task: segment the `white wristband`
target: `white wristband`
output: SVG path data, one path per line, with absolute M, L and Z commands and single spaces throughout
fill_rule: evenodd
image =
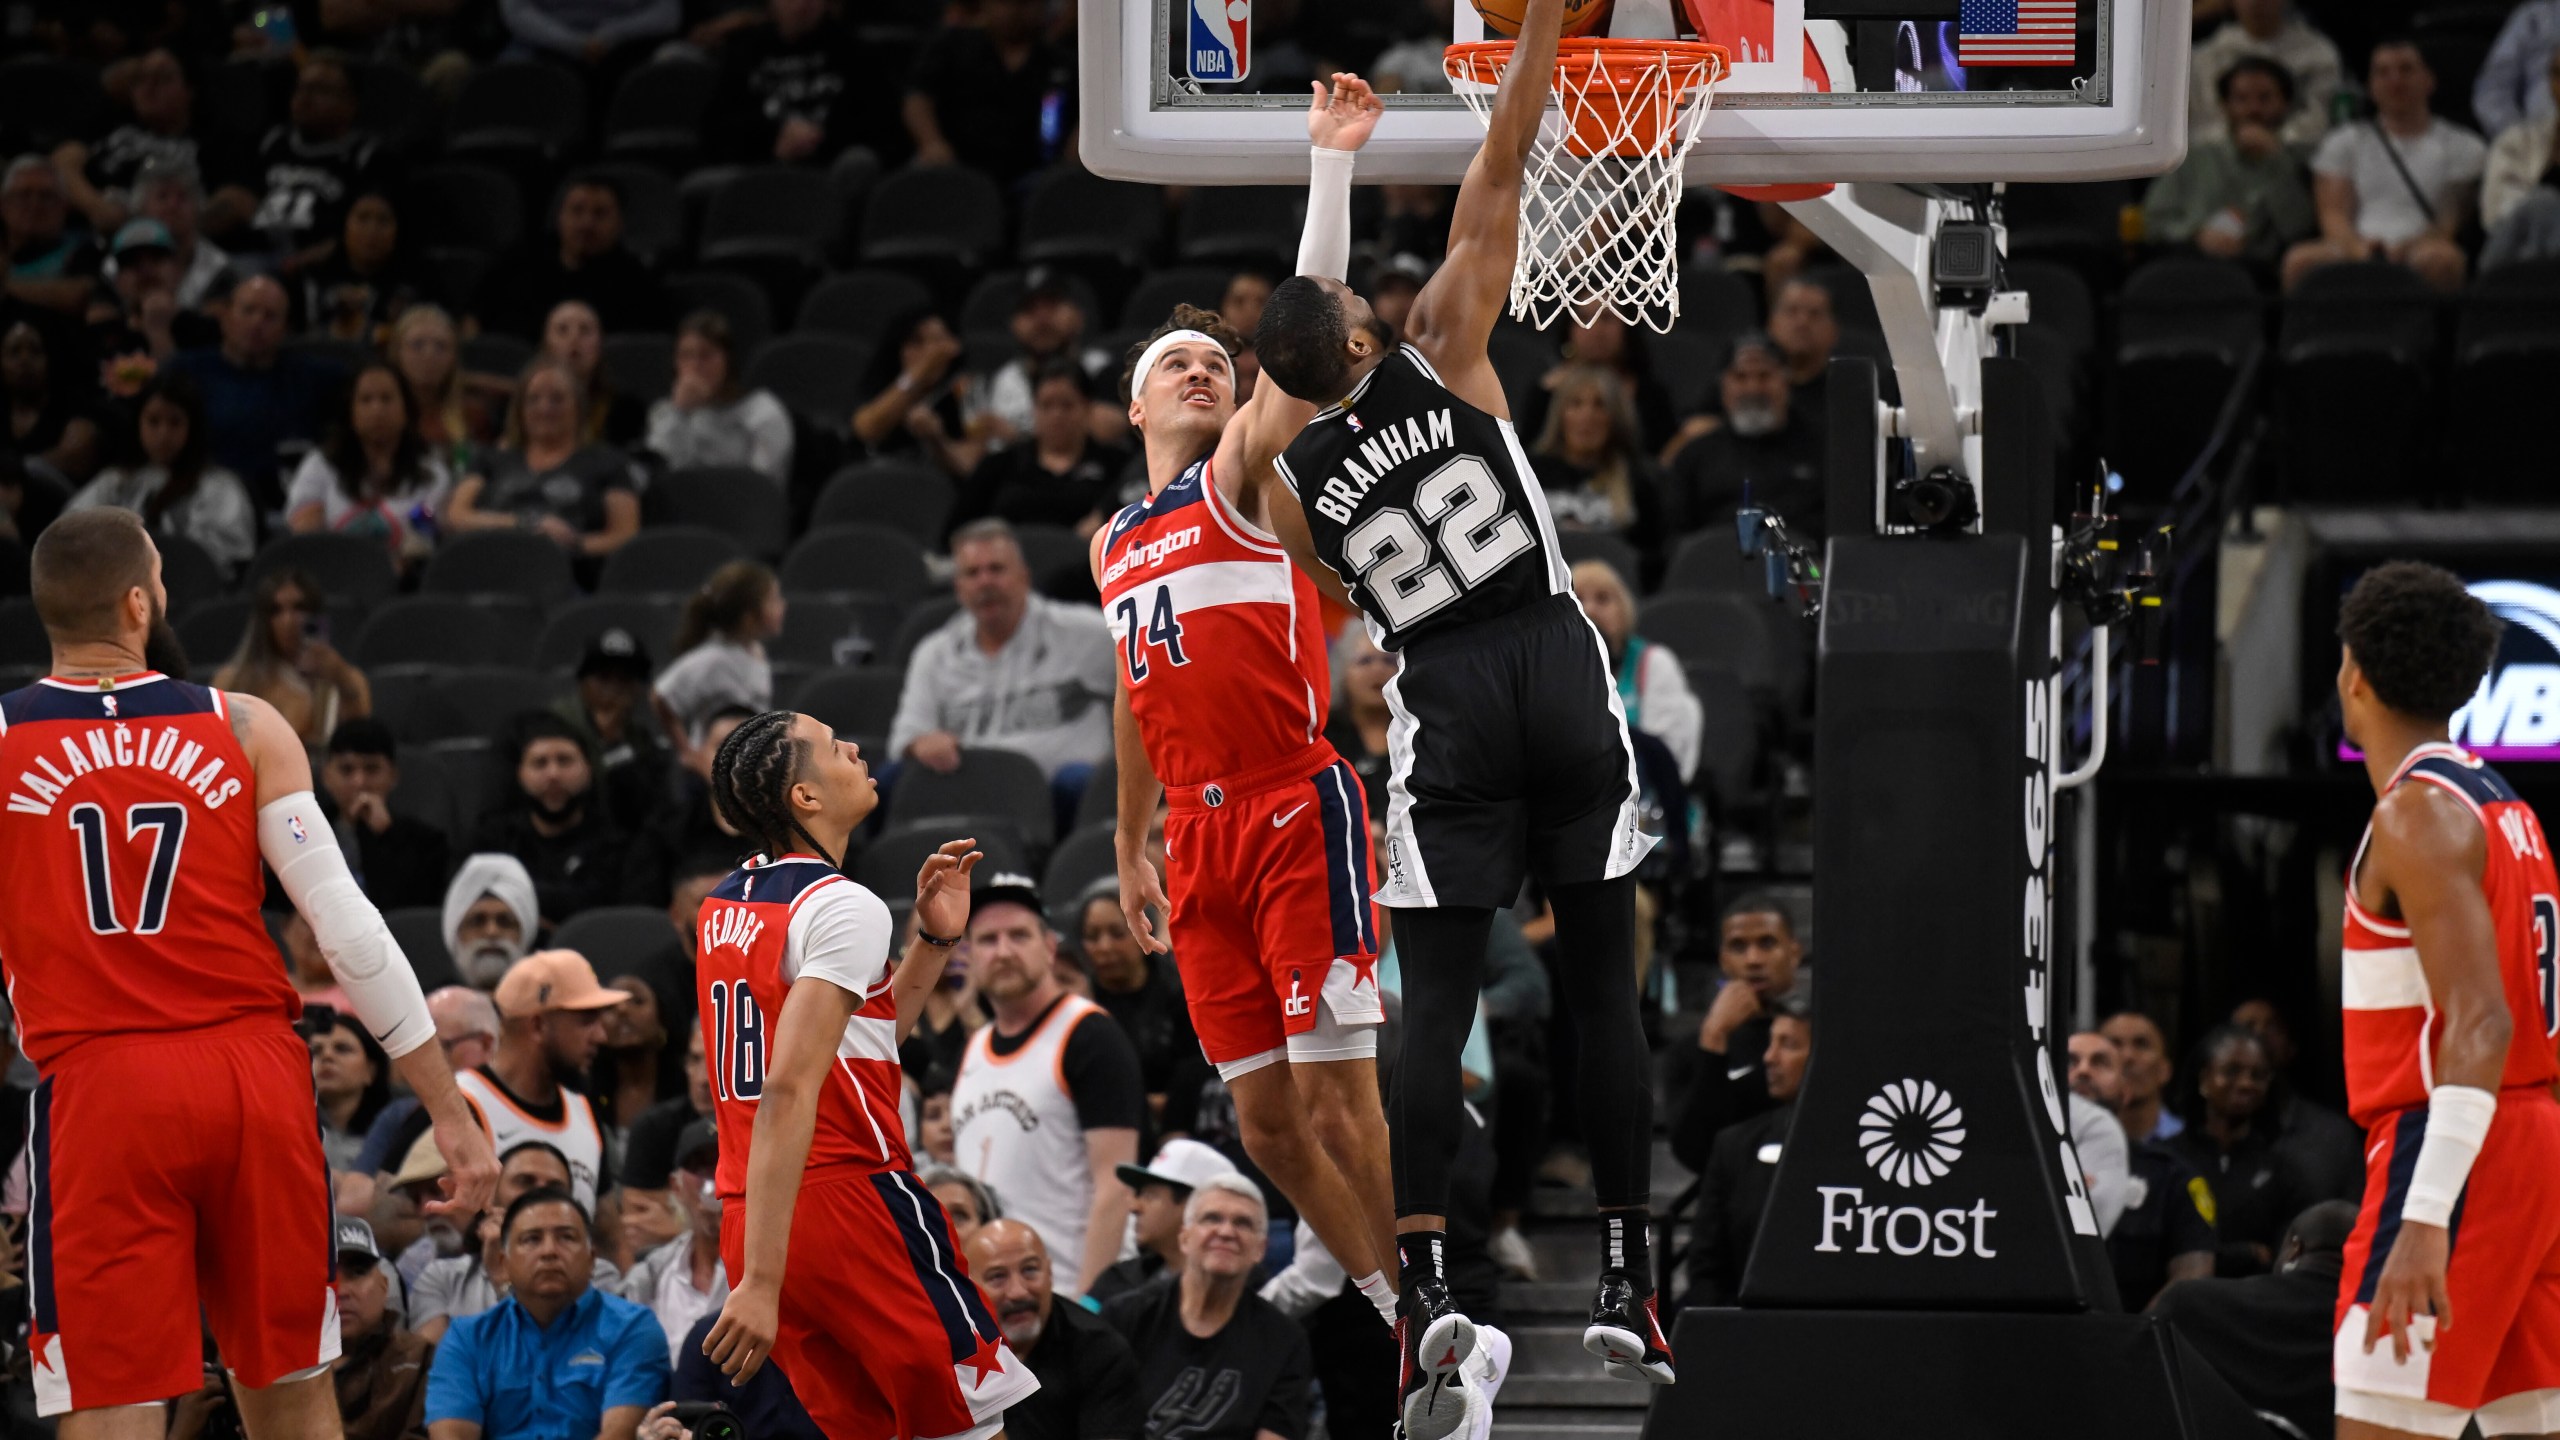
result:
M 2424 1135 L 2401 1211 L 2403 1221 L 2449 1229 L 2450 1219 L 2495 1116 L 2497 1101 L 2493 1093 L 2472 1086 L 2437 1086 L 2431 1093 Z
M 1349 194 L 1356 152 L 1312 146 L 1308 206 L 1295 273 L 1342 280 L 1346 279 L 1351 243 L 1350 233 Z

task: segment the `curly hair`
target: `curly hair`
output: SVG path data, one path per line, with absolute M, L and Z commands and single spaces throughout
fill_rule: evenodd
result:
M 793 850 L 801 829 L 790 813 L 787 792 L 802 763 L 804 746 L 790 735 L 793 713 L 767 710 L 739 724 L 716 752 L 711 775 L 711 798 L 715 811 L 759 852 L 772 857 Z
M 1228 326 L 1217 311 L 1186 304 L 1175 305 L 1167 321 L 1130 346 L 1124 356 L 1120 387 L 1123 401 L 1134 398 L 1137 384 L 1135 368 L 1149 346 L 1166 335 L 1182 330 L 1194 330 L 1207 335 L 1222 346 L 1231 359 L 1251 347 L 1251 343 Z
M 2420 562 L 2394 561 L 2375 567 L 2359 579 L 2342 603 L 2337 632 L 2382 703 L 2394 711 L 2431 721 L 2444 720 L 2471 700 L 2496 653 L 2501 623 L 2450 571 Z

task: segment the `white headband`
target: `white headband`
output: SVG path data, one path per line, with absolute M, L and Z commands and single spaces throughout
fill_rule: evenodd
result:
M 1142 353 L 1132 373 L 1131 383 L 1133 392 L 1141 391 L 1146 380 L 1165 352 L 1174 346 L 1191 343 L 1205 344 L 1213 347 L 1232 364 L 1232 357 L 1227 355 L 1225 347 L 1213 337 L 1197 330 L 1177 329 L 1158 338 Z

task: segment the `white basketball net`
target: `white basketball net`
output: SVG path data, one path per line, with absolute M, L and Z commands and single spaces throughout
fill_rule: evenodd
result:
M 1627 323 L 1667 333 L 1678 314 L 1677 210 L 1683 190 L 1682 164 L 1699 137 L 1724 65 L 1720 51 L 1620 41 L 1606 63 L 1559 61 L 1553 78 L 1559 106 L 1547 113 L 1531 146 L 1521 199 L 1518 260 L 1510 292 L 1510 314 L 1545 329 L 1567 313 L 1585 322 L 1605 310 Z M 1454 87 L 1480 121 L 1488 123 L 1494 88 L 1509 65 L 1508 52 L 1472 58 L 1455 46 L 1445 62 Z

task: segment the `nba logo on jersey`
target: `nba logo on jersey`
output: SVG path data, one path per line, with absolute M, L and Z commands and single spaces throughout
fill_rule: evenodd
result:
M 118 702 L 112 694 L 105 694 L 100 697 L 105 716 L 116 719 L 119 715 Z
M 1234 82 L 1244 80 L 1249 68 L 1252 0 L 1191 0 L 1191 21 L 1185 54 L 1188 78 L 1198 82 Z

